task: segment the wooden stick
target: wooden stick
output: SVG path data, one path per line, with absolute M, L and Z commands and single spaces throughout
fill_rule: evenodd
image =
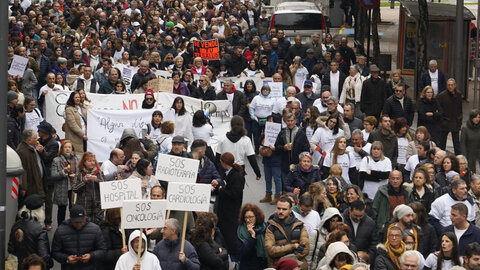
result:
M 126 246 L 126 242 L 125 229 L 123 228 L 121 228 L 122 238 L 122 247 L 125 248 Z M 123 215 L 123 207 L 120 208 L 120 214 L 122 218 Z
M 77 197 L 77 193 L 73 192 L 73 203 L 71 204 L 75 205 L 76 203 Z
M 164 220 L 168 220 L 170 216 L 170 211 L 172 210 L 167 210 L 166 219 Z
M 137 250 L 137 264 L 140 264 L 141 256 L 142 243 L 143 237 L 143 228 L 140 228 L 139 243 Z
M 184 249 L 185 238 L 187 223 L 187 217 L 188 211 L 185 211 L 184 214 L 184 219 L 182 233 L 182 237 L 180 253 L 183 253 Z

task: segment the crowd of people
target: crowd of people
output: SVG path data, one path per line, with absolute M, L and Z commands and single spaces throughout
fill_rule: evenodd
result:
M 255 1 L 141 0 L 10 0 L 8 66 L 16 55 L 29 59 L 22 76 L 8 76 L 8 145 L 17 151 L 24 169 L 18 194 L 19 213 L 10 234 L 8 252 L 18 258 L 18 268 L 27 270 L 52 268 L 55 260 L 64 269 L 265 269 L 352 269 L 480 269 L 480 177 L 475 174 L 480 151 L 480 110 L 472 110 L 463 124 L 462 95 L 453 79 L 447 79 L 433 59 L 421 79 L 421 88 L 409 88 L 398 69 L 385 82 L 376 64 L 367 66 L 365 56 L 355 54 L 346 37 L 315 34 L 307 41 L 296 35 L 290 43 L 283 30 L 270 27 L 270 17 Z M 207 213 L 172 211 L 163 227 L 121 231 L 121 212 L 119 208 L 103 210 L 100 203 L 99 182 L 141 178 L 143 200 L 166 199 L 168 182 L 154 176 L 158 153 L 199 160 L 197 183 L 210 185 L 212 194 L 211 211 Z M 107 160 L 97 160 L 95 154 L 87 151 L 87 116 L 91 94 L 144 94 L 142 109 L 153 109 L 152 117 L 140 138 L 134 129 L 126 128 Z M 215 145 L 211 140 L 214 128 L 207 112 L 188 112 L 184 101 L 186 96 L 203 100 L 229 100 L 230 130 Z M 70 91 L 64 112 L 63 139 L 45 118 L 45 98 L 52 91 Z M 160 105 L 148 83 L 157 77 L 157 70 L 171 74 L 175 99 L 169 108 Z M 264 213 L 256 203 L 242 201 L 246 182 L 253 179 L 265 181 L 265 196 L 258 202 L 276 205 L 275 213 Z M 194 55 L 193 41 L 218 39 L 220 59 L 208 61 Z M 265 126 L 268 121 L 282 126 L 274 144 L 265 144 Z M 282 84 L 282 97 L 274 98 L 268 85 L 257 87 L 256 80 L 271 77 L 271 81 Z M 242 89 L 235 89 L 235 79 L 247 77 Z M 256 176 L 244 173 L 247 159 Z M 446 149 L 449 133 L 453 142 L 453 153 Z M 166 109 L 175 117 L 170 121 L 163 120 Z M 51 246 L 48 234 L 56 226 Z M 131 78 L 121 73 L 131 70 Z

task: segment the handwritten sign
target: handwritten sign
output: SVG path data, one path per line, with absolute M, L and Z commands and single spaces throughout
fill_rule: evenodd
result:
M 162 70 L 157 70 L 154 72 L 157 77 L 159 77 L 167 79 L 172 77 L 172 73 L 168 71 Z
M 206 59 L 211 60 L 220 59 L 218 41 L 216 38 L 215 40 L 199 41 L 195 40 L 193 41 L 194 45 L 194 56 L 197 57 L 201 57 L 202 59 Z
M 163 154 L 159 154 L 155 176 L 161 180 L 172 182 L 195 183 L 197 179 L 198 168 L 199 166 L 199 161 L 194 159 L 186 158 Z
M 25 69 L 28 63 L 28 58 L 17 55 L 14 55 L 10 68 L 8 71 L 8 74 L 14 76 L 23 76 Z
M 128 200 L 142 200 L 141 179 L 135 178 L 137 179 L 131 179 L 112 181 L 104 182 L 100 182 L 100 191 L 101 205 L 102 209 L 106 209 L 113 208 L 122 207 L 123 201 Z
M 167 199 L 167 209 L 171 210 L 186 211 L 193 211 L 208 212 L 209 210 L 211 190 L 211 185 L 207 184 L 196 184 L 186 183 L 170 182 L 168 186 Z
M 264 145 L 267 146 L 271 145 L 274 146 L 278 135 L 281 129 L 281 124 L 279 123 L 270 122 L 266 122 L 265 129 L 265 136 Z
M 271 90 L 270 94 L 271 94 L 273 98 L 279 98 L 283 96 L 283 83 L 281 82 L 269 82 L 268 84 Z
M 174 83 L 172 79 L 167 79 L 159 77 L 160 78 L 153 79 L 149 81 L 148 80 L 147 87 L 149 89 L 153 89 L 154 92 L 163 92 L 172 93 L 173 91 L 173 85 Z
M 137 200 L 133 201 L 123 201 L 123 209 L 121 225 L 123 229 L 150 228 L 154 228 L 163 227 L 165 222 L 167 204 L 166 200 Z
M 122 77 L 124 81 L 127 86 L 130 85 L 132 77 L 133 77 L 132 73 L 132 69 L 131 68 L 123 67 Z

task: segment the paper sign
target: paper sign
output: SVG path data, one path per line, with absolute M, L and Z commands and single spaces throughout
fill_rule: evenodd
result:
M 128 200 L 142 200 L 141 180 L 137 178 L 136 179 L 116 180 L 117 181 L 100 182 L 100 193 L 101 205 L 102 209 L 106 209 L 113 208 L 122 207 L 123 201 Z
M 14 76 L 23 76 L 25 69 L 28 64 L 28 58 L 17 55 L 14 55 L 10 68 L 8 71 L 8 74 Z
M 168 71 L 162 70 L 157 70 L 154 72 L 157 77 L 159 77 L 167 79 L 172 77 L 172 73 Z
M 147 85 L 147 89 L 153 89 L 154 92 L 163 92 L 172 93 L 173 91 L 173 85 L 174 83 L 172 79 L 168 79 L 160 78 L 161 77 L 148 81 Z
M 130 85 L 132 77 L 132 69 L 125 67 L 123 67 L 122 77 L 124 81 L 127 86 Z
M 202 59 L 206 59 L 211 60 L 220 59 L 218 43 L 217 39 L 213 40 L 201 41 L 193 40 L 194 46 L 194 56 L 197 57 L 201 57 Z
M 122 216 L 121 225 L 123 229 L 151 228 L 156 228 L 163 227 L 165 222 L 166 212 L 166 208 L 167 204 L 166 200 L 138 200 L 134 201 L 124 201 L 122 207 L 123 205 L 123 211 Z
M 281 82 L 269 82 L 268 84 L 271 90 L 270 94 L 271 94 L 273 98 L 279 98 L 283 96 L 283 83 Z
M 264 145 L 266 146 L 270 146 L 270 145 L 274 146 L 278 135 L 281 130 L 281 124 L 279 123 L 270 122 L 266 122 L 265 129 L 265 134 Z
M 199 164 L 199 160 L 174 156 L 172 155 L 159 154 L 155 176 L 160 180 L 171 182 L 196 183 Z
M 211 185 L 207 184 L 198 184 L 184 183 L 170 182 L 168 186 L 167 199 L 167 209 L 171 210 L 186 211 L 193 211 L 208 212 L 209 210 L 211 190 Z

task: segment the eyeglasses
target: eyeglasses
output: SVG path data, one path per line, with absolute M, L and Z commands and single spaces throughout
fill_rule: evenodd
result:
M 416 269 L 419 267 L 417 265 L 407 264 L 403 264 L 403 266 L 407 269 Z
M 334 105 L 336 104 L 332 102 L 328 102 L 327 105 Z
M 145 98 L 146 101 L 153 101 L 155 99 L 151 98 Z
M 246 220 L 250 220 L 255 218 L 255 216 L 245 216 L 244 219 Z
M 394 235 L 390 234 L 389 237 L 392 238 L 400 238 L 403 237 L 399 234 L 392 234 Z
M 206 80 L 200 79 L 199 82 L 204 82 Z

